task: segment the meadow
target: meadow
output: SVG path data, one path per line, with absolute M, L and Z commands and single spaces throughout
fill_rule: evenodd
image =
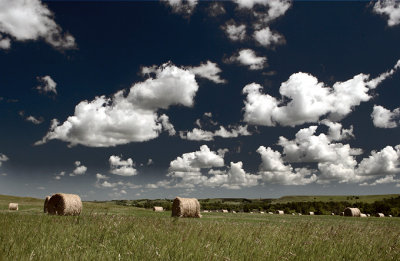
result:
M 400 260 L 400 218 L 358 218 L 334 216 L 311 216 L 273 215 L 254 213 L 203 213 L 202 219 L 178 219 L 170 217 L 171 211 L 155 212 L 146 209 L 117 205 L 113 202 L 84 202 L 83 214 L 77 217 L 65 216 L 49 216 L 43 213 L 43 201 L 37 199 L 0 196 L 0 260 L 183 260 L 356 260 Z M 14 212 L 6 210 L 10 201 L 19 202 L 20 211 Z

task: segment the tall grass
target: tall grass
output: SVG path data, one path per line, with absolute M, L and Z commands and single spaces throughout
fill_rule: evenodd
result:
M 123 207 L 106 204 L 93 204 L 85 204 L 83 216 L 76 217 L 50 216 L 41 213 L 40 208 L 18 212 L 0 211 L 0 260 L 278 260 L 400 260 L 400 218 L 350 218 L 334 216 L 306 216 L 205 213 L 201 219 L 175 219 L 170 217 L 170 212 L 159 213 L 130 207 Z

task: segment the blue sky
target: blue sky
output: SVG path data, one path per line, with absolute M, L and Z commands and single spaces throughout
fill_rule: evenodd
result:
M 82 1 L 0 1 L 0 194 L 42 197 L 56 192 L 77 193 L 87 200 L 150 198 L 172 198 L 178 195 L 200 197 L 234 197 L 263 198 L 302 194 L 365 194 L 398 193 L 400 185 L 399 87 L 400 83 L 400 5 L 395 1 L 362 2 L 286 1 L 240 0 L 219 2 L 207 1 Z

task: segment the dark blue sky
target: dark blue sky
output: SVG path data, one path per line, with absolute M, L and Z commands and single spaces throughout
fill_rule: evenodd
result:
M 292 194 L 364 194 L 399 193 L 398 181 L 400 149 L 394 146 L 400 144 L 399 121 L 400 73 L 395 71 L 376 87 L 368 90 L 368 99 L 350 107 L 351 111 L 339 119 L 328 116 L 344 106 L 338 103 L 356 96 L 342 96 L 326 105 L 332 107 L 316 119 L 289 126 L 277 115 L 273 127 L 246 119 L 245 101 L 248 96 L 242 89 L 252 82 L 264 87 L 256 98 L 268 95 L 280 101 L 280 107 L 287 106 L 295 98 L 280 94 L 280 85 L 299 72 L 308 73 L 332 92 L 335 83 L 347 81 L 359 74 L 371 75 L 364 83 L 369 86 L 368 81 L 393 68 L 400 57 L 400 25 L 388 25 L 388 15 L 379 15 L 372 2 L 296 2 L 276 1 L 289 8 L 274 18 L 267 12 L 272 8 L 267 4 L 256 4 L 250 8 L 241 6 L 241 2 L 200 2 L 193 6 L 171 6 L 166 2 L 147 1 L 99 2 L 33 1 L 54 14 L 48 18 L 57 24 L 46 31 L 24 37 L 17 33 L 18 29 L 1 29 L 4 24 L 10 23 L 7 11 L 0 11 L 0 37 L 10 39 L 10 47 L 0 49 L 0 151 L 7 159 L 0 162 L 0 194 L 41 197 L 56 192 L 78 193 L 85 199 L 142 198 L 171 198 L 177 195 L 190 195 L 202 198 L 213 197 L 275 197 Z M 111 98 L 118 90 L 125 90 L 125 97 L 135 89 L 130 87 L 151 77 L 156 82 L 160 76 L 146 76 L 141 74 L 142 67 L 159 66 L 170 61 L 169 67 L 195 76 L 198 89 L 192 98 L 193 106 L 186 106 L 180 101 L 150 111 L 157 116 L 167 115 L 176 132 L 172 137 L 165 129 L 151 139 L 140 141 L 133 139 L 123 144 L 115 144 L 99 147 L 95 143 L 85 144 L 83 132 L 104 137 L 127 134 L 121 130 L 96 133 L 95 124 L 85 118 L 84 123 L 71 129 L 66 138 L 59 135 L 41 145 L 33 145 L 48 134 L 52 119 L 57 119 L 61 125 L 75 114 L 75 106 L 85 100 L 91 102 L 101 95 Z M 317 145 L 308 140 L 292 159 L 278 142 L 280 135 L 292 141 L 297 132 L 311 126 L 319 126 L 313 137 L 323 134 L 327 137 L 327 143 Z M 223 127 L 231 131 L 248 124 L 248 135 L 228 138 L 214 136 L 213 140 L 190 140 L 182 138 L 179 133 L 196 128 L 211 132 Z M 340 123 L 345 130 L 353 126 L 353 137 L 345 139 L 328 138 L 328 126 L 320 122 L 325 119 Z M 240 50 L 250 49 L 259 57 L 266 57 L 267 61 L 258 70 L 253 70 L 238 58 Z M 217 83 L 190 69 L 211 61 L 220 69 L 216 74 L 227 83 Z M 267 27 L 285 40 L 270 45 L 257 42 L 253 33 Z M 207 145 L 210 151 L 202 160 L 193 155 L 179 167 L 174 167 L 172 161 L 186 153 L 199 151 L 201 145 Z M 391 120 L 374 124 L 372 116 L 375 104 L 390 110 Z M 231 40 L 225 27 L 232 25 L 245 25 L 246 33 L 242 40 Z M 49 75 L 56 83 L 56 92 L 37 90 L 37 86 L 45 86 L 37 79 Z M 265 162 L 257 151 L 260 146 L 269 147 L 282 157 L 278 167 L 272 163 L 273 154 L 265 154 Z M 362 149 L 363 153 L 354 153 L 345 158 L 338 156 L 318 157 L 325 153 L 339 155 L 345 146 Z M 334 172 L 351 158 L 356 164 L 346 166 L 346 174 L 332 174 L 321 166 L 325 164 Z M 30 33 L 36 30 L 26 17 L 17 17 Z M 125 176 L 116 174 L 123 167 L 136 171 L 136 175 Z M 67 34 L 74 38 L 74 47 L 61 43 Z M 87 167 L 83 174 L 70 175 L 78 165 Z M 44 121 L 37 125 L 25 119 L 30 115 Z M 112 165 L 109 160 L 112 155 L 120 157 L 120 163 Z M 229 164 L 243 162 L 240 173 Z M 296 103 L 310 113 L 306 105 L 299 99 Z M 350 84 L 346 88 L 354 95 L 356 87 Z M 208 174 L 210 169 L 223 171 L 218 175 Z M 230 150 L 223 156 L 216 151 L 224 148 Z M 80 140 L 75 146 L 69 147 L 72 138 Z M 271 112 L 266 111 L 259 118 L 264 120 Z M 212 11 L 217 9 L 225 11 L 215 16 Z M 106 108 L 117 107 L 114 99 Z M 259 22 L 262 15 L 266 15 L 268 21 Z M 308 173 L 301 173 L 297 168 L 306 168 Z M 201 120 L 201 128 L 195 124 L 197 118 Z M 176 85 L 165 86 L 174 92 Z M 48 36 L 56 37 L 55 41 L 48 40 Z M 382 151 L 387 145 L 392 150 Z M 64 170 L 64 176 L 55 177 Z M 215 183 L 213 177 L 223 180 Z M 147 165 L 149 158 L 155 163 Z M 130 157 L 134 164 L 126 162 Z M 204 116 L 211 111 L 212 117 Z M 19 7 L 27 10 L 29 6 Z

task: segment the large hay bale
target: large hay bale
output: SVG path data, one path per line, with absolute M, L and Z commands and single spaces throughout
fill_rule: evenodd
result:
M 361 212 L 360 217 L 367 217 L 367 215 L 362 213 Z
M 172 209 L 172 217 L 188 217 L 199 218 L 201 217 L 200 210 L 200 204 L 197 199 L 193 198 L 186 198 L 176 197 L 173 202 Z
M 309 215 L 314 215 L 314 212 L 309 212 Z
M 153 211 L 158 212 L 163 212 L 164 211 L 163 207 L 159 206 L 154 206 L 153 209 Z
M 72 194 L 57 193 L 57 194 L 52 195 L 47 205 L 48 214 L 53 215 L 79 215 L 82 211 L 82 203 L 81 199 L 78 195 Z
M 340 212 L 340 216 L 344 216 L 344 212 Z
M 281 210 L 277 210 L 276 213 L 276 214 L 283 215 L 284 213 L 285 212 Z
M 374 216 L 379 217 L 384 217 L 386 216 L 382 213 L 378 213 Z
M 50 196 L 46 196 L 44 203 L 44 211 L 43 209 L 44 213 L 46 213 L 48 212 L 48 201 L 50 200 Z
M 360 217 L 361 211 L 357 208 L 353 208 L 347 207 L 344 211 L 344 216 L 359 217 Z
M 222 213 L 228 213 L 228 210 L 224 209 L 222 209 Z
M 18 211 L 18 203 L 9 203 L 9 210 Z

